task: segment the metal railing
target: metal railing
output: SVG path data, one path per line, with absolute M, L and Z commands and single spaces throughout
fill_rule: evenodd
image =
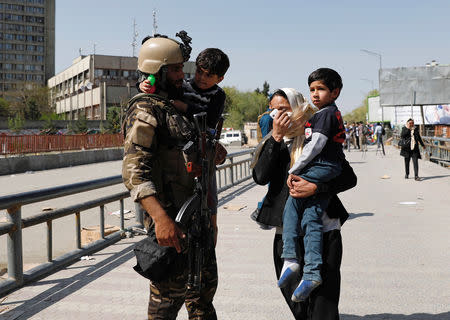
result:
M 36 153 L 58 151 L 78 150 L 87 149 L 100 149 L 114 147 L 123 147 L 123 135 L 119 134 L 78 134 L 76 135 L 18 135 L 16 136 L 0 135 L 0 155 L 10 155 L 17 154 Z
M 421 151 L 424 158 L 433 162 L 435 162 L 445 167 L 450 167 L 450 138 L 446 138 L 429 136 L 423 136 L 422 139 L 424 143 L 425 147 Z M 393 145 L 398 148 L 398 142 L 400 139 L 400 134 L 396 132 L 393 136 Z
M 115 185 L 122 183 L 122 177 L 119 175 L 110 177 L 51 188 L 0 197 L 0 210 L 6 209 L 7 223 L 0 223 L 0 235 L 7 235 L 7 265 L 8 279 L 0 282 L 0 297 L 11 291 L 51 273 L 60 268 L 72 263 L 81 257 L 102 249 L 120 240 L 124 230 L 124 200 L 130 196 L 128 191 L 120 192 L 97 199 L 85 202 L 48 212 L 37 214 L 23 219 L 21 208 L 25 205 Z M 228 154 L 225 163 L 217 167 L 218 193 L 226 190 L 252 177 L 249 166 L 254 149 L 250 149 L 245 151 Z M 25 272 L 23 270 L 23 257 L 22 234 L 25 229 L 40 224 L 46 224 L 47 237 L 46 241 L 47 257 L 47 262 Z M 77 249 L 53 259 L 52 250 L 53 245 L 52 226 L 53 220 L 74 214 Z M 80 212 L 99 207 L 100 232 L 101 239 L 84 246 L 81 243 L 81 227 Z M 105 237 L 105 225 L 104 208 L 106 203 L 120 201 L 120 230 Z M 143 217 L 137 212 L 136 221 L 142 226 Z

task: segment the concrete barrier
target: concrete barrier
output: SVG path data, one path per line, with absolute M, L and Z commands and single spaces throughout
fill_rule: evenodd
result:
M 52 153 L 40 155 L 26 155 L 3 158 L 0 159 L 0 175 L 4 175 L 27 172 L 28 171 L 36 171 L 52 169 L 101 162 L 119 160 L 123 158 L 123 148 L 109 148 L 111 149 L 77 151 L 72 152 Z

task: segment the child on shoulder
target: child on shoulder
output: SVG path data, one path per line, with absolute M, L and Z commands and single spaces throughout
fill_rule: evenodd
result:
M 208 48 L 199 53 L 196 59 L 196 70 L 194 78 L 183 81 L 183 101 L 175 99 L 172 103 L 178 111 L 185 113 L 187 116 L 192 118 L 195 113 L 207 112 L 207 124 L 209 128 L 215 129 L 224 109 L 225 100 L 226 96 L 224 90 L 217 85 L 224 79 L 224 76 L 230 65 L 228 57 L 222 50 L 215 48 Z M 212 215 L 216 215 L 218 201 L 215 169 L 210 182 L 208 197 L 208 205 Z M 145 79 L 139 83 L 138 87 L 141 92 L 147 93 L 151 93 L 151 84 L 149 80 Z M 226 152 L 224 148 L 219 148 L 216 152 L 216 160 L 226 156 Z
M 335 103 L 342 89 L 342 79 L 336 71 L 328 68 L 320 68 L 309 75 L 308 82 L 312 103 L 319 109 L 305 125 L 305 139 L 301 155 L 291 164 L 287 184 L 291 188 L 292 175 L 296 175 L 312 183 L 325 183 L 338 176 L 342 170 L 342 162 L 345 158 L 342 148 L 342 144 L 345 140 L 345 131 L 341 115 Z M 284 287 L 300 273 L 300 266 L 297 254 L 296 244 L 299 236 L 303 234 L 303 238 L 305 251 L 303 273 L 302 279 L 292 297 L 293 301 L 305 301 L 312 291 L 321 284 L 322 248 L 322 231 L 323 227 L 321 218 L 328 205 L 331 195 L 327 193 L 320 193 L 305 199 L 289 197 L 285 205 L 283 216 L 283 253 L 284 263 L 278 283 L 279 288 Z
M 196 70 L 194 78 L 183 81 L 183 101 L 177 100 L 173 101 L 174 106 L 180 111 L 190 116 L 202 112 L 207 112 L 207 123 L 209 127 L 214 129 L 224 109 L 224 105 L 226 96 L 224 90 L 217 85 L 224 79 L 224 76 L 230 65 L 228 57 L 222 50 L 215 48 L 207 48 L 200 53 L 196 59 Z M 139 83 L 139 90 L 145 93 L 151 93 L 151 83 L 147 79 Z

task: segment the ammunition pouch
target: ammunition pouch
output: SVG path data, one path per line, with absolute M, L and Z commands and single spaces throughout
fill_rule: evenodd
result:
M 186 260 L 186 256 L 183 254 L 178 254 L 174 247 L 165 247 L 158 245 L 154 229 L 151 229 L 147 237 L 136 244 L 134 248 L 137 264 L 133 269 L 142 276 L 154 282 L 164 281 L 170 277 L 181 274 L 185 268 Z

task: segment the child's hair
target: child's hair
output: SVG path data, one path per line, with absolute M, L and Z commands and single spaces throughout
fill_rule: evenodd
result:
M 224 76 L 230 65 L 228 57 L 222 50 L 215 48 L 207 48 L 198 55 L 196 59 L 196 66 L 202 68 L 206 70 L 211 74 L 215 74 L 220 77 Z
M 343 85 L 341 76 L 334 70 L 329 68 L 319 68 L 310 74 L 308 78 L 308 87 L 312 82 L 316 81 L 320 81 L 324 83 L 326 87 L 327 86 L 330 91 L 332 91 L 337 88 L 340 90 L 342 89 Z

